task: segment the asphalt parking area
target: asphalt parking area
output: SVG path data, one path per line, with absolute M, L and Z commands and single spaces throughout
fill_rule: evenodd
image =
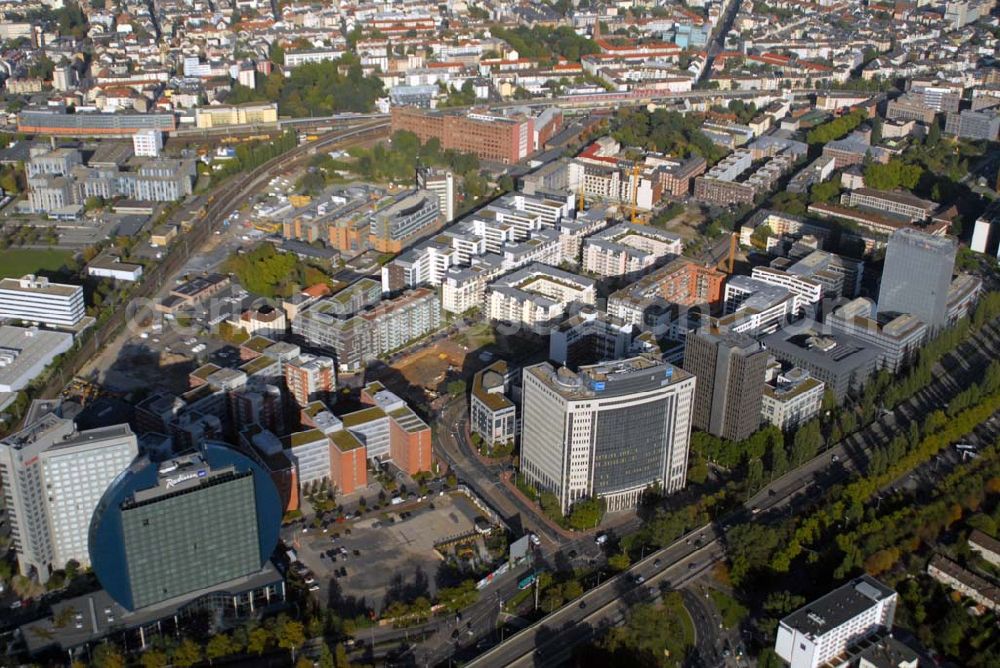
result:
M 434 550 L 435 544 L 474 530 L 476 517 L 482 514 L 466 496 L 456 493 L 428 497 L 426 501 L 415 504 L 405 504 L 387 511 L 371 513 L 356 522 L 330 525 L 327 530 L 309 528 L 304 534 L 299 528 L 292 541 L 299 559 L 313 572 L 320 589 L 315 593 L 322 602 L 328 602 L 330 581 L 336 581 L 341 596 L 363 602 L 366 607 L 380 609 L 389 592 L 406 591 L 410 597 L 418 595 L 433 595 L 438 588 L 436 578 L 442 559 Z

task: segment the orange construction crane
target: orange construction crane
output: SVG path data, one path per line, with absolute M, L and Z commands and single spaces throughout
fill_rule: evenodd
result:
M 722 257 L 717 264 L 718 269 L 732 275 L 734 270 L 735 258 L 739 236 L 739 233 L 733 232 L 730 239 L 729 251 L 726 256 Z
M 637 204 L 640 168 L 638 164 L 634 164 L 632 169 L 631 198 L 631 213 L 630 220 L 632 224 L 637 224 L 639 222 L 638 215 L 638 209 Z
M 580 212 L 584 211 L 586 202 L 585 199 L 584 183 L 582 179 L 579 184 L 578 193 L 578 198 L 577 211 Z

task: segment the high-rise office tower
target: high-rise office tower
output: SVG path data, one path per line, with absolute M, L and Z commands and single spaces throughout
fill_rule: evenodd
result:
M 268 563 L 277 541 L 282 509 L 276 488 L 262 468 L 247 457 L 221 443 L 209 442 L 203 448 L 157 465 L 142 458 L 107 491 L 95 513 L 91 529 L 91 550 L 95 573 L 112 598 L 129 611 L 165 604 L 182 605 L 185 600 L 203 599 L 214 591 L 224 591 L 230 598 L 281 581 Z
M 53 570 L 63 568 L 69 560 L 75 560 L 83 566 L 89 566 L 88 530 L 93 513 L 101 497 L 115 478 L 128 467 L 138 453 L 137 438 L 126 424 L 78 432 L 73 421 L 48 412 L 22 430 L 0 441 L 0 474 L 11 525 L 11 537 L 22 575 L 34 574 L 44 583 Z
M 679 491 L 685 485 L 690 431 L 690 417 L 696 379 L 684 371 L 650 356 L 637 357 L 581 367 L 578 372 L 544 363 L 523 369 L 523 410 L 521 460 L 524 473 L 533 484 L 556 495 L 565 513 L 575 501 L 588 497 L 604 498 L 610 511 L 636 505 L 646 487 L 658 483 L 667 492 Z
M 747 335 L 705 326 L 686 336 L 683 368 L 697 377 L 697 387 L 694 404 L 693 426 L 723 438 L 736 441 L 746 438 L 758 429 L 768 355 L 759 343 Z
M 879 313 L 908 313 L 923 321 L 931 331 L 942 328 L 947 322 L 947 302 L 957 250 L 957 243 L 954 238 L 934 236 L 912 228 L 903 228 L 894 232 L 888 241 L 877 306 Z

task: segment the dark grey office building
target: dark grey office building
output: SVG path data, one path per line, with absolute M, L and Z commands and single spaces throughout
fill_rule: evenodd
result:
M 932 332 L 946 325 L 948 312 L 947 303 L 957 250 L 957 242 L 953 237 L 933 236 L 912 228 L 904 228 L 894 232 L 888 241 L 877 306 L 879 313 L 908 313 L 923 321 Z
M 693 415 L 693 426 L 723 438 L 738 441 L 750 436 L 759 426 L 768 355 L 757 341 L 747 335 L 704 326 L 686 336 L 683 368 L 697 377 Z
M 795 332 L 776 332 L 762 340 L 769 353 L 780 361 L 806 369 L 814 377 L 824 382 L 827 388 L 833 392 L 838 401 L 843 400 L 850 391 L 860 389 L 877 370 L 884 355 L 881 348 L 844 334 L 819 334 L 819 324 L 807 328 L 803 323 Z
M 112 597 L 128 610 L 141 610 L 165 604 L 177 605 L 222 591 L 234 596 L 270 566 L 269 559 L 276 544 L 282 509 L 277 491 L 267 474 L 248 458 L 222 444 L 208 443 L 203 449 L 156 465 L 143 459 L 104 496 L 91 525 L 92 558 L 99 580 Z
M 172 475 L 163 476 L 158 487 L 136 493 L 134 499 L 124 503 L 121 509 L 122 525 L 128 577 L 135 607 L 143 607 L 258 571 L 262 562 L 258 538 L 253 475 L 251 471 L 238 472 L 232 467 L 209 471 L 203 461 L 196 461 Z M 219 511 L 222 507 L 226 509 L 223 522 Z

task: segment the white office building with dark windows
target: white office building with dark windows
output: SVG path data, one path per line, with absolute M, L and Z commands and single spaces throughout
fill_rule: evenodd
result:
M 845 654 L 862 640 L 892 630 L 898 594 L 870 576 L 864 575 L 847 583 L 780 620 L 774 651 L 792 668 L 817 668 L 828 665 L 847 665 L 835 660 Z
M 48 412 L 18 432 L 0 441 L 0 476 L 11 527 L 11 542 L 16 553 L 21 574 L 34 575 L 44 584 L 54 570 L 63 568 L 69 560 L 74 560 L 84 567 L 90 566 L 88 535 L 90 521 L 100 499 L 113 480 L 128 467 L 138 453 L 138 439 L 126 423 L 78 432 L 73 421 Z
M 14 320 L 70 328 L 76 327 L 85 316 L 84 294 L 82 286 L 53 283 L 46 278 L 27 275 L 18 279 L 8 278 L 0 280 L 0 318 L 10 318 Z
M 679 491 L 685 484 L 695 382 L 694 375 L 651 356 L 643 356 L 580 367 L 579 372 L 545 363 L 528 367 L 523 371 L 521 460 L 523 473 L 531 484 L 557 495 L 564 513 L 577 501 L 592 496 L 605 500 L 609 512 L 636 506 L 646 488 L 657 483 L 667 493 Z

